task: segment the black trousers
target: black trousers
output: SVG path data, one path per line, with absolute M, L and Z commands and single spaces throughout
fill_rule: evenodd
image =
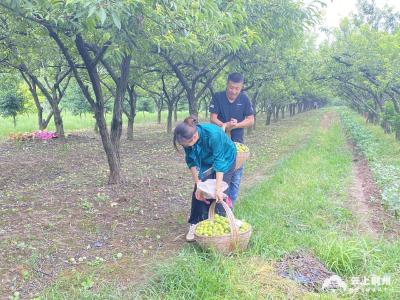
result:
M 197 187 L 195 184 L 194 189 L 192 194 L 191 209 L 190 217 L 189 218 L 188 223 L 192 224 L 196 224 L 208 218 L 208 212 L 212 201 L 215 201 L 215 199 L 206 199 L 211 203 L 207 205 L 204 201 L 200 201 L 196 199 L 195 194 Z M 231 168 L 228 172 L 224 174 L 223 179 L 228 185 L 230 185 L 235 166 L 235 161 Z M 216 204 L 216 212 L 220 215 L 225 216 L 225 211 L 221 204 Z M 214 179 L 217 177 L 215 172 L 205 178 L 204 181 L 207 179 Z

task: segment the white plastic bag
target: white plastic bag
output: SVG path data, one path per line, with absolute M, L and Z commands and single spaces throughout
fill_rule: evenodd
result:
M 216 179 L 207 179 L 206 181 L 198 183 L 197 185 L 197 189 L 199 189 L 207 199 L 215 199 Z M 223 181 L 222 180 L 221 187 L 221 188 L 223 192 L 229 187 L 227 183 Z

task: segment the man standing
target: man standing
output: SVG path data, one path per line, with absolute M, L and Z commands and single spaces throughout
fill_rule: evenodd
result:
M 244 82 L 243 76 L 239 73 L 232 73 L 228 75 L 226 90 L 221 92 L 215 93 L 209 106 L 210 118 L 211 122 L 223 128 L 234 142 L 244 143 L 244 129 L 253 125 L 254 121 L 254 112 L 250 101 L 246 94 L 242 90 Z M 231 183 L 226 193 L 230 196 L 233 204 L 236 200 L 238 195 L 241 178 L 243 171 L 243 166 L 236 170 L 232 176 Z

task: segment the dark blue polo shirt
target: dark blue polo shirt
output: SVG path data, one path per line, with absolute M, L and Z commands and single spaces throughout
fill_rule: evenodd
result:
M 218 115 L 218 120 L 225 123 L 229 121 L 233 118 L 240 122 L 244 120 L 247 116 L 254 115 L 254 112 L 250 101 L 248 97 L 245 93 L 241 92 L 233 103 L 229 102 L 228 97 L 227 99 L 226 90 L 221 92 L 215 93 L 210 104 L 209 109 L 209 113 L 214 113 Z M 244 128 L 238 128 L 231 131 L 231 137 L 232 141 L 237 142 L 244 143 Z

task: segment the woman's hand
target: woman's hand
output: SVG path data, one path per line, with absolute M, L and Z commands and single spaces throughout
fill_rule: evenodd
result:
M 195 196 L 197 200 L 204 201 L 205 199 L 205 198 L 202 192 L 198 189 L 197 189 L 195 193 Z
M 195 195 L 195 196 L 198 201 L 202 201 L 206 203 L 208 205 L 211 203 L 205 198 L 203 194 L 200 190 L 196 190 Z
M 196 189 L 195 196 L 195 197 L 197 200 L 205 202 L 206 204 L 210 204 L 210 203 L 204 196 L 202 192 L 198 189 Z M 197 182 L 196 180 L 196 185 L 200 182 L 201 182 L 199 179 Z
M 199 200 L 204 200 L 204 197 L 202 193 L 198 188 L 197 190 L 197 185 L 201 182 L 197 177 L 195 180 L 196 189 L 195 194 L 196 199 Z
M 221 201 L 222 202 L 224 198 L 224 194 L 223 194 L 222 190 L 218 189 L 216 189 L 216 193 L 215 194 L 216 200 L 217 202 Z

